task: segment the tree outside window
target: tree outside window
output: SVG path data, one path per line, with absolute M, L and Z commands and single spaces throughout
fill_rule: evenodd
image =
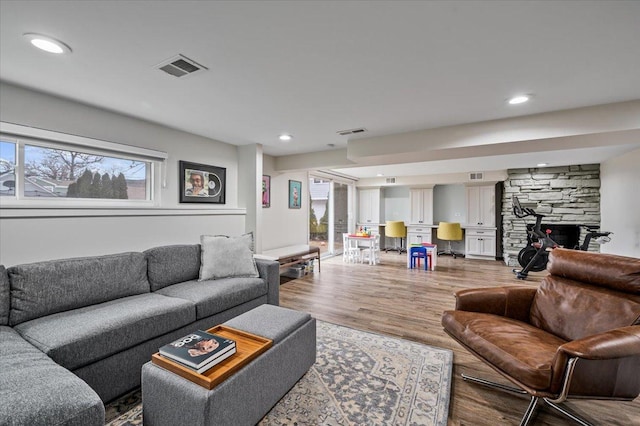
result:
M 25 145 L 24 154 L 25 171 L 24 175 L 25 183 L 24 197 L 55 197 L 78 198 L 148 200 L 147 189 L 148 170 L 150 166 L 148 162 L 93 154 L 77 151 L 59 149 L 30 145 Z

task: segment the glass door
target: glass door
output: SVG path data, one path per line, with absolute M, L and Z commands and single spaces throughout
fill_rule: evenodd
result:
M 349 230 L 349 216 L 350 196 L 353 192 L 353 184 L 341 182 L 326 177 L 310 176 L 309 181 L 310 207 L 309 220 L 309 244 L 320 248 L 321 256 L 342 254 L 342 233 Z
M 348 212 L 349 212 L 349 185 L 344 183 L 334 182 L 333 189 L 333 219 L 332 234 L 334 242 L 333 246 L 335 255 L 341 255 L 343 251 L 343 245 L 342 234 L 349 232 Z

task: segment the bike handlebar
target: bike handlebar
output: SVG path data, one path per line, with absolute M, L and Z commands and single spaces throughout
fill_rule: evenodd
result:
M 519 218 L 523 218 L 529 216 L 544 217 L 544 215 L 538 214 L 531 208 L 524 207 L 523 208 L 518 199 L 514 194 L 512 197 L 513 208 L 513 212 L 515 216 Z

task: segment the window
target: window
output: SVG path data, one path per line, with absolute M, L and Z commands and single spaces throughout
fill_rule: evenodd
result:
M 3 206 L 31 207 L 57 207 L 62 206 L 81 207 L 146 206 L 159 204 L 157 198 L 160 165 L 166 157 L 165 153 L 102 141 L 3 123 L 1 130 L 17 131 L 12 134 L 0 133 L 0 195 Z
M 80 151 L 58 149 L 25 144 L 24 149 L 24 197 L 56 197 L 79 198 L 114 199 L 147 200 L 149 191 L 147 190 L 148 170 L 150 170 L 150 162 L 133 160 L 109 156 L 92 154 Z
M 16 176 L 15 178 L 16 155 L 16 143 L 0 139 L 0 196 L 14 196 L 15 192 Z

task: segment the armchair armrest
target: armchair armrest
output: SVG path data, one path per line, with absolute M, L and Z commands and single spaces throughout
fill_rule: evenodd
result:
M 552 370 L 558 373 L 553 376 L 551 387 L 552 391 L 559 391 L 571 358 L 575 358 L 579 360 L 571 376 L 570 391 L 571 395 L 597 395 L 601 397 L 623 399 L 634 399 L 640 393 L 640 382 L 637 377 L 637 372 L 640 365 L 640 325 L 623 327 L 611 330 L 566 343 L 559 347 L 554 358 Z M 596 391 L 593 387 L 593 383 L 598 383 Z
M 456 301 L 456 310 L 476 312 L 492 314 L 510 318 L 525 322 L 529 322 L 529 313 L 532 302 L 537 290 L 536 288 L 522 287 L 517 287 L 498 287 L 469 289 L 461 290 L 455 293 Z
M 558 350 L 570 357 L 578 357 L 583 359 L 598 360 L 621 358 L 632 356 L 640 356 L 640 325 L 618 328 L 602 333 L 586 337 L 582 339 L 572 341 L 560 346 Z

